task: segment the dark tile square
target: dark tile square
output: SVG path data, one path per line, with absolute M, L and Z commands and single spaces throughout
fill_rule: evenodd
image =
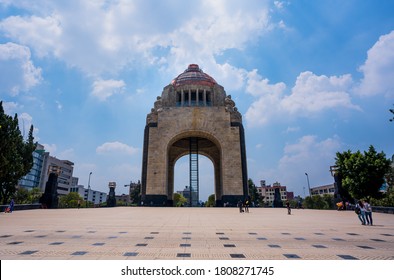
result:
M 119 234 L 126 234 L 128 232 L 124 231 L 120 231 L 122 232 L 119 232 Z
M 299 241 L 303 240 L 307 240 L 305 238 L 301 237 L 296 237 L 295 240 L 301 240 Z
M 313 247 L 318 248 L 328 248 L 326 246 L 322 245 L 312 245 Z
M 379 239 L 371 239 L 372 241 L 381 242 L 387 242 L 385 240 Z
M 86 233 L 96 233 L 96 231 L 89 231 Z
M 25 230 L 27 231 L 23 231 L 26 232 L 35 232 L 35 230 Z
M 215 234 L 220 235 L 224 235 L 224 233 L 222 232 L 218 232 Z
M 143 243 L 138 243 L 140 244 L 136 244 L 135 246 L 144 247 L 148 245 L 149 244 Z
M 58 230 L 55 232 L 61 233 L 66 232 L 66 230 Z
M 394 236 L 391 234 L 382 234 L 380 235 L 387 236 Z
M 267 238 L 263 237 L 258 237 L 257 240 L 267 240 Z
M 189 232 L 183 232 L 183 234 L 184 234 L 188 235 L 193 233 Z
M 346 241 L 344 239 L 340 238 L 332 238 L 333 240 L 338 241 Z
M 361 246 L 356 246 L 363 249 L 375 249 L 375 248 L 367 246 L 359 245 Z
M 322 233 L 313 233 L 316 235 L 325 235 Z
M 77 251 L 71 254 L 72 255 L 78 256 L 87 254 L 89 252 L 83 251 Z
M 251 235 L 257 235 L 257 233 L 253 232 L 251 232 L 247 234 Z
M 115 239 L 119 237 L 116 236 L 109 236 L 108 239 Z
M 359 234 L 355 233 L 347 233 L 347 235 L 356 236 L 360 235 Z
M 180 244 L 180 247 L 191 247 L 191 244 Z
M 94 246 L 102 246 L 106 244 L 104 243 L 100 242 L 102 243 L 99 242 L 97 243 L 91 244 Z
M 65 242 L 53 242 L 48 245 L 60 245 L 64 243 Z
M 350 255 L 336 255 L 339 257 L 346 260 L 356 260 L 358 259 Z
M 0 238 L 5 238 L 12 237 L 12 235 L 4 235 L 0 236 Z
M 144 239 L 150 240 L 154 239 L 154 237 L 145 237 Z
M 292 234 L 288 233 L 284 232 L 286 233 L 280 233 L 283 235 L 290 235 Z
M 183 240 L 191 240 L 191 237 L 182 237 Z
M 122 255 L 124 256 L 136 256 L 139 254 L 136 252 L 127 252 Z
M 27 250 L 29 251 L 25 251 L 21 253 L 19 254 L 21 255 L 31 255 L 39 251 L 37 250 Z
M 13 242 L 7 243 L 7 245 L 15 245 L 23 243 L 24 242 L 18 241 Z
M 224 247 L 236 247 L 236 245 L 234 244 L 223 244 Z
M 272 244 L 268 244 L 269 247 L 274 248 L 281 248 L 281 246 L 280 245 Z
M 80 235 L 76 235 L 72 236 L 73 239 L 77 239 L 83 237 Z
M 178 257 L 191 257 L 191 254 L 189 253 L 179 253 L 175 256 Z
M 39 235 L 34 237 L 38 238 L 44 238 L 48 236 L 46 235 Z
M 150 234 L 159 234 L 159 232 L 150 232 Z
M 218 239 L 223 240 L 229 240 L 229 238 L 227 237 L 221 237 Z
M 233 258 L 245 258 L 245 255 L 243 254 L 230 254 L 230 257 Z
M 294 254 L 283 254 L 286 258 L 291 259 L 299 259 L 300 257 L 298 255 Z

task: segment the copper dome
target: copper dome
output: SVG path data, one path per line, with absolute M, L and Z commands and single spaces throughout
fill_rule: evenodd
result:
M 174 77 L 173 81 L 170 83 L 175 87 L 186 85 L 198 85 L 209 86 L 211 87 L 218 83 L 210 76 L 202 71 L 197 64 L 190 64 L 186 70 L 175 78 Z

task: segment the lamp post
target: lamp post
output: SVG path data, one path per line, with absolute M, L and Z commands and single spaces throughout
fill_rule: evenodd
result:
M 86 209 L 88 206 L 88 201 L 90 190 L 90 180 L 92 173 L 93 172 L 90 172 L 88 182 L 88 189 L 86 203 Z
M 307 178 L 308 188 L 309 192 L 309 196 L 311 196 L 311 191 L 310 186 L 308 173 L 305 173 L 305 174 Z

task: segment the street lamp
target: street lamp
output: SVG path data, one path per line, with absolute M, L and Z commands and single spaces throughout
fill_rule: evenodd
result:
M 91 171 L 89 175 L 88 185 L 88 189 L 86 203 L 86 207 L 88 207 L 88 201 L 90 190 L 90 180 L 92 173 Z
M 311 196 L 311 191 L 310 186 L 308 173 L 305 173 L 305 174 L 307 178 L 308 187 L 309 191 L 309 196 Z

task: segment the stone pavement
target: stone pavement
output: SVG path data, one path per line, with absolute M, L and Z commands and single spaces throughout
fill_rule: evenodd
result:
M 206 260 L 210 259 L 223 260 L 237 259 L 254 260 L 285 260 L 289 259 L 312 260 L 331 260 L 352 259 L 375 260 L 394 260 L 394 214 L 373 213 L 374 226 L 361 226 L 354 211 L 337 211 L 292 209 L 292 215 L 287 215 L 287 209 L 259 208 L 251 208 L 249 213 L 239 213 L 238 208 L 175 208 L 118 207 L 112 208 L 78 209 L 47 209 L 16 211 L 10 214 L 0 213 L 0 260 L 70 260 L 75 259 L 100 260 L 126 260 L 131 259 L 146 260 L 167 259 L 171 260 L 186 259 Z

